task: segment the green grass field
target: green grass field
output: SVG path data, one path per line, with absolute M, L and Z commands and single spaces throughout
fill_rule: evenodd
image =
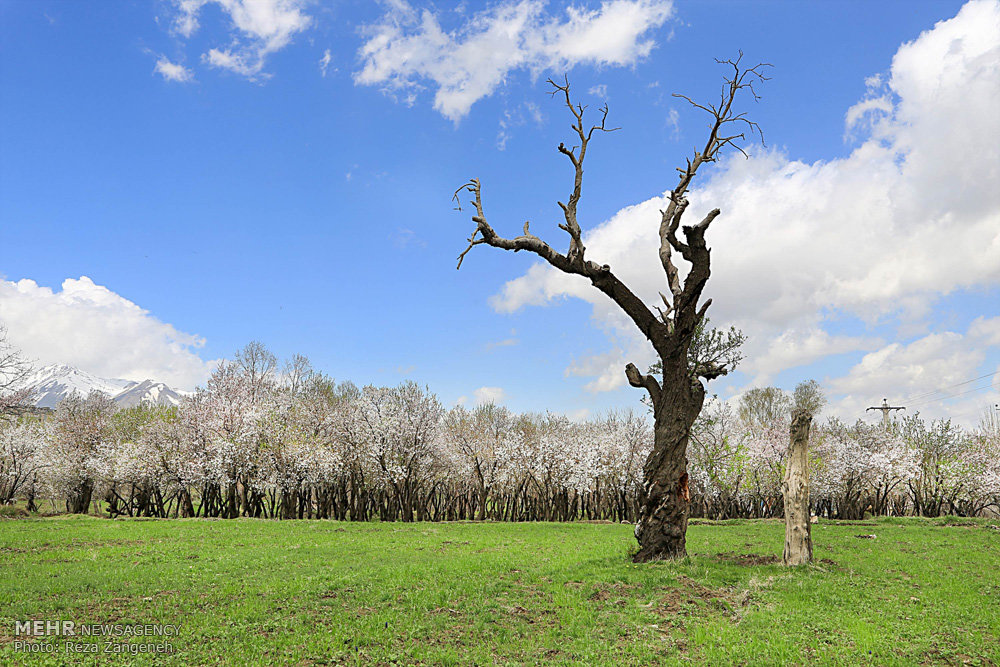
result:
M 0 664 L 473 664 L 750 664 L 1000 664 L 1000 531 L 995 520 L 881 520 L 850 524 L 822 523 L 814 526 L 815 566 L 790 571 L 779 564 L 784 524 L 760 521 L 691 525 L 688 561 L 634 566 L 627 557 L 634 544 L 630 526 L 591 524 L 395 524 L 244 520 L 116 520 L 58 517 L 0 521 Z M 133 643 L 170 642 L 173 654 L 66 654 L 62 637 L 26 638 L 53 645 L 55 654 L 26 653 L 16 649 L 15 620 L 70 620 L 76 623 L 178 624 L 177 636 L 132 638 Z M 104 639 L 74 637 L 71 642 L 105 648 Z

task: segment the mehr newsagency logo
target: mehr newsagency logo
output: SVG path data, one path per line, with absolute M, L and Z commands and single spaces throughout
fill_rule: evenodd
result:
M 134 655 L 144 653 L 173 653 L 175 649 L 168 639 L 179 635 L 179 625 L 148 623 L 143 624 L 99 623 L 82 624 L 67 620 L 33 620 L 15 620 L 13 648 L 15 652 L 34 653 L 124 653 Z

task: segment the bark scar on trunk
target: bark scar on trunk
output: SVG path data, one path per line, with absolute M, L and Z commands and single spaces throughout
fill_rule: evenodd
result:
M 689 478 L 688 473 L 686 472 L 680 476 L 678 491 L 678 497 L 683 499 L 686 503 L 690 501 Z

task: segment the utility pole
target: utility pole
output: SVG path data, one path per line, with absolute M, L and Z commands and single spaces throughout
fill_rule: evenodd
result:
M 904 410 L 907 408 L 900 406 L 898 407 L 889 405 L 886 398 L 883 398 L 883 404 L 880 406 L 875 406 L 867 408 L 866 411 L 877 410 L 882 412 L 882 421 L 883 425 L 888 425 L 889 421 L 889 416 L 892 411 Z

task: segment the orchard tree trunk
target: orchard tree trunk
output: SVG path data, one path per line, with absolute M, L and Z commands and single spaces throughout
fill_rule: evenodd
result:
M 601 107 L 600 122 L 587 128 L 583 122 L 586 106 L 572 102 L 568 80 L 563 84 L 547 81 L 574 117 L 572 148 L 560 143 L 556 150 L 570 161 L 574 172 L 573 188 L 566 202 L 557 202 L 565 220 L 557 225 L 570 236 L 567 251 L 563 254 L 531 232 L 527 221 L 519 237 L 501 237 L 487 220 L 480 179 L 472 178 L 455 192 L 454 199 L 461 209 L 460 195 L 470 193 L 475 228 L 468 239 L 468 247 L 458 256 L 458 269 L 471 249 L 482 244 L 508 251 L 533 253 L 563 273 L 581 276 L 615 303 L 652 345 L 662 363 L 662 380 L 641 372 L 631 363 L 624 369 L 630 385 L 647 390 L 654 409 L 655 431 L 653 449 L 645 463 L 639 515 L 635 531 L 640 548 L 635 557 L 636 562 L 685 556 L 685 536 L 690 504 L 686 452 L 690 430 L 701 409 L 705 392 L 700 379 L 710 380 L 726 374 L 738 360 L 717 337 L 701 354 L 691 354 L 692 343 L 712 300 L 700 301 L 710 274 L 710 252 L 704 237 L 710 225 L 720 214 L 719 208 L 709 211 L 696 225 L 680 225 L 689 204 L 688 190 L 700 166 L 717 161 L 722 150 L 731 146 L 742 152 L 739 142 L 746 139 L 746 133 L 760 133 L 757 125 L 732 108 L 738 92 L 747 89 L 756 100 L 753 84 L 765 80 L 762 63 L 750 68 L 742 68 L 738 59 L 718 62 L 732 69 L 724 84 L 721 99 L 714 104 L 702 105 L 676 94 L 712 117 L 709 135 L 702 149 L 696 150 L 679 171 L 679 182 L 667 195 L 666 208 L 660 212 L 657 255 L 664 271 L 668 296 L 660 292 L 664 308 L 651 307 L 614 274 L 611 266 L 588 259 L 578 218 L 578 205 L 582 195 L 583 165 L 593 135 L 618 129 L 607 127 L 608 106 Z M 679 254 L 690 266 L 682 282 L 675 258 Z M 550 517 L 554 508 L 551 497 L 545 496 L 544 516 Z
M 180 515 L 183 518 L 189 518 L 195 516 L 195 513 L 190 491 L 186 487 L 182 487 L 180 493 L 179 501 Z
M 86 514 L 89 510 L 93 489 L 92 483 L 88 480 L 83 480 L 71 493 L 67 501 L 67 508 L 69 513 L 74 514 Z
M 806 410 L 796 409 L 793 415 L 790 431 L 790 443 L 783 485 L 785 520 L 785 540 L 782 563 L 786 566 L 795 566 L 809 563 L 812 559 L 812 552 L 809 492 L 808 443 L 812 416 Z
M 486 509 L 488 498 L 488 491 L 485 486 L 481 486 L 478 495 L 479 505 L 477 509 L 477 520 L 481 521 L 485 521 L 487 517 Z

